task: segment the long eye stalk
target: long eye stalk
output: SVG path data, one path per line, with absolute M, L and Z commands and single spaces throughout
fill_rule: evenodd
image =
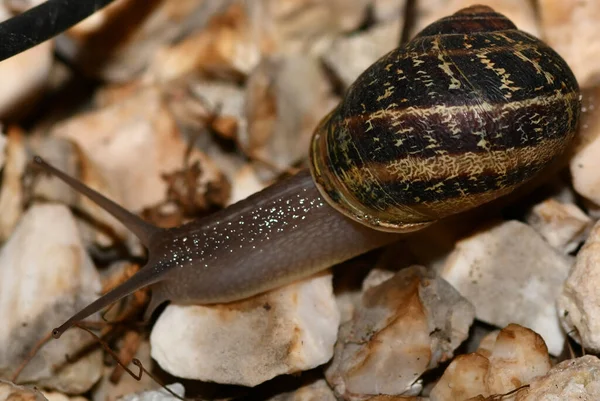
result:
M 34 156 L 35 165 L 63 181 L 72 188 L 86 196 L 117 219 L 133 232 L 148 249 L 152 248 L 152 238 L 158 238 L 155 234 L 164 230 L 144 221 L 134 214 L 72 177 L 54 167 L 46 162 L 39 156 Z M 53 330 L 53 337 L 58 338 L 70 327 L 94 313 L 136 291 L 159 281 L 163 277 L 153 269 L 153 263 L 148 264 L 128 280 L 108 293 L 98 299 L 73 316 L 59 327 Z
M 161 229 L 146 222 L 134 214 L 72 177 L 59 170 L 46 162 L 40 156 L 34 156 L 34 163 L 40 168 L 61 180 L 75 190 L 81 193 L 87 197 L 109 213 L 122 223 L 138 237 L 144 246 L 148 247 L 152 236 Z

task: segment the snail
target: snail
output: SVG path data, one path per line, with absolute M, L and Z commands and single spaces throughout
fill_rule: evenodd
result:
M 516 28 L 510 20 L 486 6 L 472 6 L 428 25 L 407 44 L 388 53 L 367 69 L 348 89 L 343 100 L 316 128 L 309 151 L 310 168 L 209 216 L 171 229 L 157 228 L 35 156 L 35 165 L 58 177 L 112 214 L 133 232 L 148 250 L 148 263 L 129 280 L 91 303 L 52 332 L 55 339 L 77 322 L 141 288 L 151 285 L 152 299 L 145 313 L 149 316 L 157 306 L 168 300 L 181 304 L 202 304 L 223 303 L 243 299 L 303 278 L 348 259 L 397 240 L 402 233 L 419 230 L 447 216 L 469 210 L 513 191 L 552 163 L 566 149 L 574 135 L 580 115 L 581 101 L 577 80 L 564 60 L 542 41 Z

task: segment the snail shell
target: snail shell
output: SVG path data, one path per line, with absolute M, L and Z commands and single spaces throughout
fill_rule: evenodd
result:
M 542 41 L 520 30 L 507 18 L 485 6 L 473 6 L 429 25 L 410 42 L 384 56 L 362 74 L 348 90 L 344 100 L 322 121 L 313 138 L 310 152 L 312 174 L 322 195 L 340 212 L 375 229 L 400 232 L 415 230 L 446 216 L 467 210 L 506 194 L 533 177 L 565 150 L 574 135 L 580 115 L 580 95 L 577 81 L 565 61 Z

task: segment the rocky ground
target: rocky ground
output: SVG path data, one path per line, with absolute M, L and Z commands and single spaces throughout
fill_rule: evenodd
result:
M 428 24 L 474 2 L 462 0 L 417 0 L 406 5 L 404 0 L 119 0 L 66 33 L 0 64 L 0 317 L 0 401 L 15 398 L 58 401 L 162 400 L 180 398 L 222 400 L 598 400 L 600 394 L 600 260 L 600 112 L 596 110 L 596 97 L 600 95 L 600 2 L 576 0 L 478 0 L 511 18 L 522 29 L 543 39 L 566 59 L 580 83 L 584 105 L 579 132 L 562 165 L 499 203 L 442 221 L 387 247 L 352 260 L 310 278 L 246 300 L 226 305 L 168 305 L 153 321 L 143 322 L 143 311 L 151 296 L 146 290 L 134 294 L 88 324 L 135 374 L 138 359 L 148 372 L 139 381 L 125 372 L 88 332 L 74 328 L 56 341 L 48 337 L 51 329 L 138 270 L 146 255 L 137 239 L 109 215 L 55 179 L 35 173 L 29 163 L 36 153 L 156 225 L 172 227 L 219 210 L 306 166 L 310 138 L 318 121 L 339 102 L 345 90 L 368 65 Z M 6 18 L 33 5 L 34 1 L 0 1 L 0 18 Z

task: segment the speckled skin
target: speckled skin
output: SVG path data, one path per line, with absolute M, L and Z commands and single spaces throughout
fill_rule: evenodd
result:
M 148 262 L 138 273 L 121 285 L 87 306 L 54 331 L 55 339 L 72 325 L 142 287 L 151 286 L 153 299 L 146 312 L 147 317 L 162 303 L 168 300 L 180 304 L 206 304 L 230 302 L 246 298 L 311 275 L 335 264 L 397 240 L 398 235 L 373 230 L 342 215 L 326 203 L 315 186 L 309 171 L 303 171 L 291 178 L 277 183 L 223 210 L 185 225 L 169 229 L 162 229 L 148 225 L 122 208 L 38 159 L 38 163 L 89 197 L 123 222 L 138 235 L 148 250 Z
M 365 71 L 349 89 L 344 99 L 322 124 L 315 134 L 311 152 L 314 174 L 323 195 L 343 213 L 374 228 L 397 231 L 409 231 L 449 215 L 475 207 L 512 191 L 551 163 L 570 143 L 578 123 L 581 105 L 578 85 L 570 69 L 561 57 L 541 41 L 519 30 L 506 18 L 487 7 L 475 6 L 433 23 L 405 46 L 390 52 Z
M 156 245 L 157 251 L 151 252 L 151 259 L 156 260 L 155 266 L 159 269 L 162 264 L 172 270 L 167 279 L 153 286 L 153 306 L 168 299 L 178 303 L 208 304 L 242 299 L 280 286 L 310 275 L 343 261 L 398 239 L 396 235 L 374 231 L 338 213 L 325 202 L 318 192 L 308 171 L 304 171 L 290 179 L 282 181 L 234 205 L 198 222 L 176 228 L 166 234 L 164 242 Z
M 152 286 L 152 302 L 148 312 L 167 299 L 179 304 L 202 304 L 235 301 L 281 286 L 398 239 L 398 235 L 374 229 L 414 230 L 446 215 L 472 208 L 508 192 L 538 172 L 565 148 L 575 129 L 579 114 L 579 95 L 576 80 L 562 59 L 539 41 L 515 29 L 511 22 L 485 8 L 471 8 L 428 27 L 404 49 L 394 50 L 361 75 L 337 109 L 327 117 L 316 132 L 311 153 L 313 177 L 307 170 L 206 218 L 172 229 L 160 229 L 152 226 L 77 181 L 36 158 L 37 164 L 54 174 L 107 210 L 135 233 L 149 251 L 148 263 L 132 278 L 74 315 L 52 334 L 57 338 L 76 322 L 145 286 Z M 483 31 L 491 26 L 502 30 L 493 33 Z M 325 199 L 344 212 L 339 214 Z M 438 31 L 449 31 L 454 34 L 438 35 Z

